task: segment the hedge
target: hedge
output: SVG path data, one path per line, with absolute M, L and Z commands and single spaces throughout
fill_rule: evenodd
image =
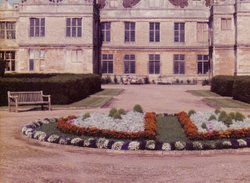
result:
M 242 77 L 240 78 L 236 78 L 236 79 L 233 86 L 233 97 L 234 99 L 249 103 L 250 103 L 250 77 Z
M 233 93 L 233 86 L 235 78 L 234 76 L 216 76 L 212 78 L 211 83 L 211 91 L 218 94 L 222 96 L 227 96 L 232 97 Z
M 7 91 L 38 91 L 42 90 L 46 94 L 51 95 L 52 104 L 67 104 L 78 101 L 89 96 L 90 95 L 95 93 L 101 90 L 101 80 L 100 76 L 96 75 L 86 74 L 87 75 L 79 74 L 13 74 L 11 75 L 7 75 L 3 78 L 0 79 L 0 105 L 7 105 Z

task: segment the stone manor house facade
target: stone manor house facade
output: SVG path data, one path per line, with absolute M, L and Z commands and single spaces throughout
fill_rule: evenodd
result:
M 21 0 L 19 4 L 10 5 L 7 0 L 3 0 L 0 6 L 0 57 L 7 61 L 6 72 L 27 73 L 101 73 L 105 75 L 148 77 L 152 79 L 160 76 L 174 78 L 191 78 L 202 79 L 217 75 L 250 75 L 250 0 Z

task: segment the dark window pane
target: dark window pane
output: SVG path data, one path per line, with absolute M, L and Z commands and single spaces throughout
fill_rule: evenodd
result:
M 30 27 L 30 37 L 34 37 L 34 27 Z
M 67 27 L 66 30 L 66 37 L 70 37 L 71 35 L 71 31 L 70 27 Z
M 41 27 L 41 35 L 39 36 L 44 37 L 45 35 L 45 27 Z
M 72 37 L 76 37 L 76 27 L 72 27 Z
M 71 20 L 72 19 L 68 18 L 66 20 L 66 26 L 71 26 Z
M 77 37 L 81 37 L 82 35 L 82 31 L 81 27 L 76 28 L 78 29 L 77 32 Z
M 34 70 L 34 61 L 35 60 L 31 59 L 29 61 L 29 70 L 32 71 Z
M 45 18 L 42 18 L 41 21 L 41 26 L 45 26 Z

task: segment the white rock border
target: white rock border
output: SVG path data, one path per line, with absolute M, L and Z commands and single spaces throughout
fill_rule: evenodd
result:
M 59 136 L 54 134 L 48 135 L 44 132 L 35 130 L 39 127 L 45 124 L 56 123 L 58 119 L 54 118 L 49 119 L 47 118 L 42 120 L 37 120 L 26 125 L 22 128 L 21 132 L 29 138 L 38 140 L 44 142 L 55 143 L 63 145 L 70 145 L 84 147 L 104 149 L 119 150 L 125 150 L 136 151 L 140 150 L 169 151 L 176 150 L 180 151 L 185 150 L 201 150 L 224 149 L 236 149 L 241 148 L 250 147 L 250 138 L 242 139 L 231 140 L 229 139 L 223 140 L 219 142 L 211 144 L 207 144 L 199 141 L 187 142 L 183 142 L 179 141 L 171 143 L 160 142 L 153 140 L 131 141 L 123 141 L 117 140 L 117 141 L 104 138 L 95 138 L 91 137 L 87 139 L 77 138 L 67 138 Z

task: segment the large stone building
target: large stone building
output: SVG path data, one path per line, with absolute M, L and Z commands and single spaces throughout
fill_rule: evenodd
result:
M 250 75 L 250 0 L 128 0 L 23 0 L 18 4 L 12 6 L 5 0 L 0 7 L 0 56 L 8 61 L 7 72 L 24 72 L 53 73 L 57 72 L 82 73 L 103 73 L 103 75 L 120 76 L 128 75 L 139 77 L 148 76 L 152 79 L 162 76 L 173 78 L 188 78 L 205 79 L 217 74 L 234 75 Z

